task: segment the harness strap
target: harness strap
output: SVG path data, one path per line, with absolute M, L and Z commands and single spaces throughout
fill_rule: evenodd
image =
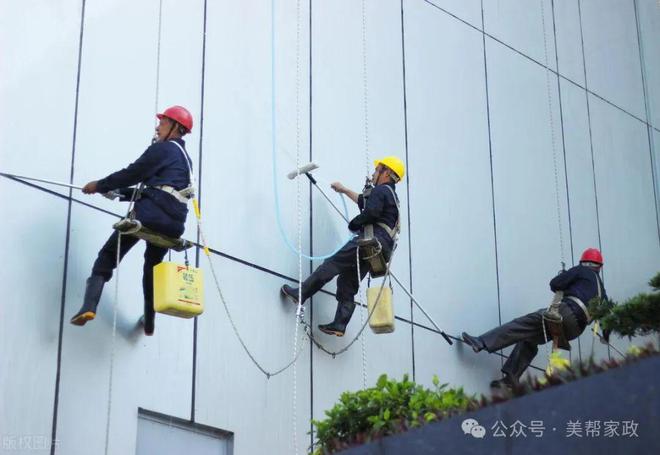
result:
M 568 296 L 564 297 L 572 301 L 578 305 L 585 315 L 587 319 L 587 323 L 588 325 L 591 321 L 591 317 L 585 304 L 578 298 L 574 296 Z
M 385 185 L 386 187 L 391 193 L 395 201 L 397 208 L 397 219 L 394 228 L 390 228 L 386 223 L 382 222 L 375 223 L 379 226 L 384 229 L 394 241 L 400 232 L 400 203 L 398 197 L 394 191 L 389 185 Z
M 181 191 L 176 190 L 174 187 L 166 185 L 161 185 L 157 186 L 151 186 L 147 188 L 152 188 L 160 190 L 165 192 L 171 195 L 180 202 L 184 204 L 187 204 L 189 198 L 183 195 Z

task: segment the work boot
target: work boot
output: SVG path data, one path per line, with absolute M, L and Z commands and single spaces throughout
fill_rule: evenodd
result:
M 485 344 L 480 337 L 474 337 L 470 335 L 463 331 L 462 336 L 463 341 L 471 347 L 475 353 L 477 353 L 486 348 Z
M 280 292 L 281 294 L 295 305 L 298 306 L 299 289 L 285 284 L 281 287 Z
M 101 295 L 105 282 L 104 276 L 96 275 L 91 275 L 86 282 L 86 287 L 83 304 L 79 312 L 73 316 L 70 322 L 74 325 L 83 326 L 86 322 L 95 319 L 96 311 Z
M 347 324 L 349 323 L 355 308 L 355 303 L 351 302 L 339 302 L 338 304 L 334 321 L 328 324 L 322 324 L 317 327 L 323 332 L 330 335 L 335 335 L 339 337 L 343 336 L 345 332 Z
M 496 389 L 511 389 L 518 383 L 511 376 L 505 373 L 501 379 L 491 381 L 490 387 Z
M 141 318 L 140 321 L 143 326 L 145 336 L 152 336 L 155 330 L 155 312 L 153 306 L 153 302 L 144 301 L 144 314 Z

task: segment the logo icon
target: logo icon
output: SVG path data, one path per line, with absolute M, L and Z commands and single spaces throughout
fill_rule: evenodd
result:
M 479 439 L 484 438 L 486 433 L 486 429 L 482 426 L 474 419 L 470 418 L 463 420 L 461 427 L 464 433 L 465 434 L 469 434 L 475 438 Z

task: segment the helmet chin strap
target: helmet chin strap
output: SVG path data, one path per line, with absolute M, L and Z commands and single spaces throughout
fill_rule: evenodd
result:
M 171 126 L 167 134 L 163 140 L 163 142 L 169 140 L 172 133 L 177 126 L 178 122 L 173 121 Z M 152 144 L 159 142 L 158 138 L 158 134 L 156 134 L 152 139 Z

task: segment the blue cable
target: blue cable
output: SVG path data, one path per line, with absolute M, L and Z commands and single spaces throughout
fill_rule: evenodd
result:
M 301 255 L 305 258 L 311 260 L 324 260 L 334 255 L 343 247 L 346 242 L 337 247 L 332 253 L 320 256 L 310 256 L 297 250 L 291 243 L 284 231 L 281 220 L 279 198 L 279 192 L 277 182 L 276 124 L 275 89 L 275 19 L 274 8 L 275 0 L 272 0 L 271 21 L 271 126 L 272 136 L 271 140 L 272 146 L 273 192 L 274 196 L 276 216 L 279 233 L 287 247 L 296 255 Z M 343 207 L 345 218 L 348 219 L 348 211 L 344 196 L 341 194 L 341 200 Z M 346 241 L 349 242 L 353 237 L 353 233 Z M 298 178 L 302 175 L 301 173 Z

